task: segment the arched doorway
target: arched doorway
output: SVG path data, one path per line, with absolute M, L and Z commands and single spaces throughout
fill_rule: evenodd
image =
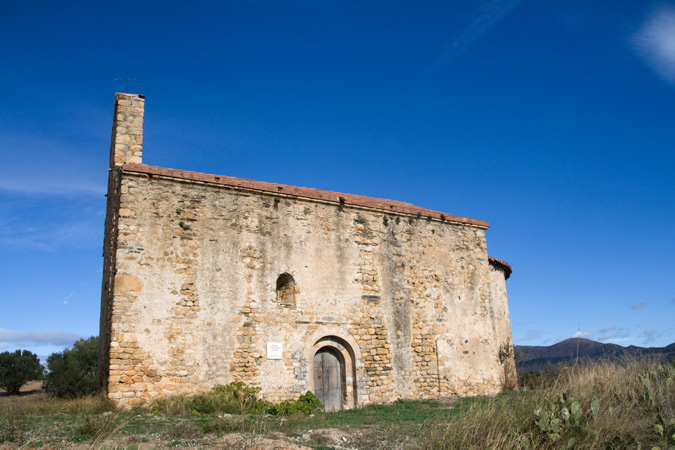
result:
M 364 371 L 363 363 L 357 342 L 350 335 L 340 328 L 331 326 L 324 326 L 315 331 L 307 342 L 304 353 L 304 358 L 308 362 L 307 381 L 306 389 L 314 393 L 323 403 L 326 411 L 336 411 L 353 408 L 364 403 L 357 388 L 362 379 Z
M 314 374 L 314 392 L 317 398 L 323 403 L 325 411 L 339 411 L 343 409 L 345 386 L 345 370 L 344 357 L 333 347 L 328 346 L 320 348 L 315 354 L 313 360 Z

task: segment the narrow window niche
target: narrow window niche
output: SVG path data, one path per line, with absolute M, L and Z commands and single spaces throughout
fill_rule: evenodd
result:
M 282 273 L 277 279 L 276 286 L 277 302 L 282 306 L 291 307 L 295 307 L 296 303 L 295 296 L 295 288 L 296 284 L 293 276 L 287 273 Z

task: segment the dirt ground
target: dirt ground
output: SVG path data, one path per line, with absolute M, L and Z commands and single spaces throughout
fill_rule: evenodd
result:
M 65 449 L 81 450 L 90 449 L 121 449 L 150 450 L 185 447 L 207 449 L 258 450 L 314 450 L 318 442 L 321 448 L 328 448 L 336 450 L 358 450 L 350 445 L 347 433 L 337 429 L 321 429 L 309 431 L 296 438 L 292 438 L 281 433 L 268 433 L 264 436 L 253 436 L 237 433 L 227 434 L 219 437 L 204 435 L 188 441 L 184 441 L 179 444 L 165 439 L 147 439 L 149 442 L 140 442 L 143 436 L 119 436 L 103 441 L 88 441 L 77 443 L 65 442 L 39 447 L 46 450 Z M 27 444 L 0 443 L 0 450 L 14 450 L 27 448 Z M 313 447 L 304 444 L 313 444 Z

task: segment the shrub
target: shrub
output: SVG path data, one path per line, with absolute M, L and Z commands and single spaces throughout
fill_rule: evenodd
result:
M 258 395 L 262 388 L 248 386 L 242 382 L 233 382 L 226 385 L 218 385 L 213 387 L 211 391 L 196 395 L 191 399 L 190 406 L 193 411 L 201 414 L 206 413 L 228 413 L 232 414 L 253 413 L 257 413 L 266 408 L 268 402 L 258 399 Z
M 153 403 L 153 410 L 171 415 L 203 414 L 227 413 L 232 414 L 254 413 L 263 412 L 269 407 L 269 403 L 258 398 L 260 388 L 247 386 L 244 382 L 233 382 L 226 385 L 217 385 L 210 390 L 190 397 L 181 395 L 159 399 Z
M 71 349 L 68 349 L 61 353 L 55 353 L 49 356 L 47 363 L 49 372 L 46 377 L 45 389 L 50 395 L 58 397 L 77 397 L 96 393 L 97 383 L 98 337 L 77 340 Z
M 317 397 L 313 393 L 308 391 L 296 400 L 287 400 L 275 405 L 271 405 L 268 409 L 268 413 L 275 415 L 288 415 L 301 414 L 307 416 L 311 415 L 323 410 L 323 405 Z
M 25 350 L 17 350 L 14 352 L 4 352 L 0 354 L 0 387 L 5 388 L 10 395 L 19 394 L 20 389 L 26 382 L 42 379 L 44 370 L 39 361 L 38 357 L 29 351 Z
M 226 385 L 216 385 L 209 391 L 190 396 L 180 395 L 158 399 L 152 405 L 153 412 L 172 415 L 233 414 L 256 414 L 265 413 L 275 415 L 292 415 L 296 414 L 309 415 L 321 411 L 323 406 L 313 393 L 307 392 L 296 400 L 289 400 L 276 404 L 259 398 L 260 388 L 247 386 L 244 382 L 233 382 Z

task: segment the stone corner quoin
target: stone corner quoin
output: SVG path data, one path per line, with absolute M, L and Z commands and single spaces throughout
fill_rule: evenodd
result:
M 417 207 L 409 203 L 144 165 L 142 159 L 144 96 L 118 93 L 115 98 L 110 157 L 100 324 L 99 389 L 120 406 L 142 405 L 157 397 L 195 392 L 235 381 L 262 388 L 262 395 L 271 402 L 292 399 L 312 390 L 329 411 L 397 400 L 495 394 L 516 383 L 505 281 L 512 272 L 508 263 L 488 256 L 485 238 L 487 222 L 450 215 Z

